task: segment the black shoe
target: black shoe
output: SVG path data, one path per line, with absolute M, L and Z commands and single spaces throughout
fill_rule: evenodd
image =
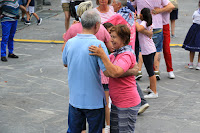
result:
M 38 22 L 37 20 L 37 25 L 41 25 L 42 21 L 42 18 L 39 18 Z
M 27 19 L 24 24 L 26 25 L 30 25 L 31 24 L 29 20 L 28 22 Z
M 9 54 L 8 57 L 11 58 L 19 58 L 17 55 L 13 54 Z
M 5 57 L 1 57 L 1 61 L 6 62 L 7 62 L 7 58 Z
M 25 18 L 21 18 L 21 22 L 25 22 L 27 20 Z

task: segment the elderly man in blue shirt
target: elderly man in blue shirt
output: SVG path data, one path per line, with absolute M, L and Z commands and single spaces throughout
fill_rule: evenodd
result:
M 83 123 L 86 117 L 89 124 L 89 133 L 102 133 L 105 111 L 105 97 L 104 90 L 101 83 L 100 73 L 100 69 L 103 71 L 107 71 L 102 61 L 99 57 L 89 55 L 89 46 L 93 45 L 97 46 L 101 45 L 108 57 L 108 52 L 106 47 L 104 43 L 96 38 L 94 34 L 96 34 L 99 29 L 101 21 L 99 14 L 93 10 L 89 10 L 85 11 L 81 17 L 81 22 L 83 29 L 82 33 L 67 41 L 63 53 L 63 62 L 65 67 L 68 67 L 68 74 L 69 96 L 69 102 L 68 125 L 68 133 L 81 133 Z

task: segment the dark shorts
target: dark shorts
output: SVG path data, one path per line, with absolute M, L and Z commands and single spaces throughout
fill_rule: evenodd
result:
M 154 59 L 155 53 L 151 53 L 153 54 L 146 55 L 142 55 L 144 64 L 146 69 L 149 76 L 150 77 L 154 75 L 154 68 L 153 70 Z
M 174 20 L 178 19 L 178 9 L 174 10 L 170 13 L 170 20 Z
M 109 91 L 108 84 L 102 84 L 104 89 L 104 91 Z

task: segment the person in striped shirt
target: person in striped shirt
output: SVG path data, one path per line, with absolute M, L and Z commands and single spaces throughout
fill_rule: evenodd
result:
M 18 20 L 16 19 L 19 19 L 19 7 L 18 0 L 0 0 L 0 11 L 1 17 L 0 15 L 1 20 L 2 32 L 1 51 L 1 61 L 6 62 L 7 62 L 6 53 L 6 47 L 8 43 L 8 48 L 9 52 L 8 57 L 11 58 L 18 58 L 18 56 L 14 54 L 13 53 L 14 47 L 14 43 L 13 39 L 16 31 L 17 25 Z

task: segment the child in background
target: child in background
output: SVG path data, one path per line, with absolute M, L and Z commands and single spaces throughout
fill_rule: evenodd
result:
M 28 25 L 32 24 L 30 22 L 30 14 L 34 15 L 37 20 L 37 25 L 40 25 L 42 22 L 42 18 L 39 18 L 37 14 L 34 12 L 35 6 L 35 0 L 27 0 L 26 9 L 28 13 L 27 18 L 27 22 L 23 23 L 27 25 Z
M 188 64 L 188 68 L 191 69 L 193 68 L 193 62 L 195 54 L 195 52 L 199 52 L 198 59 L 198 63 L 196 67 L 196 70 L 200 70 L 200 0 L 199 3 L 199 9 L 195 11 L 192 17 L 193 19 L 193 24 L 190 28 L 188 32 L 182 47 L 183 48 L 186 50 L 190 51 L 190 63 Z
M 146 35 L 139 32 L 141 32 L 145 30 L 152 31 L 153 27 L 152 26 L 152 18 L 151 13 L 149 8 L 145 8 L 141 10 L 140 18 L 142 22 L 139 24 L 140 23 L 136 22 L 136 28 L 139 33 L 139 42 L 141 50 L 141 52 L 144 64 L 146 68 L 147 72 L 149 76 L 150 83 L 150 87 L 149 87 L 144 91 L 148 93 L 148 95 L 145 95 L 144 98 L 157 98 L 158 96 L 158 94 L 156 90 L 156 76 L 155 76 L 153 67 L 154 61 L 154 57 L 156 52 L 156 48 L 152 38 L 150 38 Z
M 110 35 L 110 31 L 111 29 L 114 25 L 111 23 L 104 23 L 103 25 L 109 33 Z

